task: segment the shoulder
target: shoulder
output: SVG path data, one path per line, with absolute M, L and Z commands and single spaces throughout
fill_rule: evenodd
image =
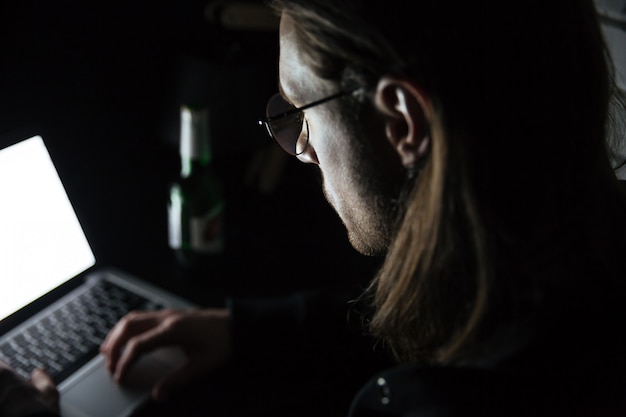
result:
M 503 381 L 509 387 L 505 390 L 510 393 L 523 385 L 521 382 L 507 376 L 482 370 L 441 367 L 421 367 L 403 366 L 388 370 L 371 379 L 360 391 L 353 402 L 351 416 L 356 417 L 374 415 L 404 416 L 425 414 L 431 416 L 455 416 L 454 410 L 469 410 L 482 404 L 487 397 L 497 401 L 503 401 L 502 397 L 495 392 L 503 390 Z
M 626 410 L 625 404 L 613 404 L 603 402 L 601 408 L 586 390 L 569 378 L 542 377 L 537 375 L 525 375 L 485 369 L 401 366 L 384 372 L 371 379 L 359 392 L 352 403 L 350 417 L 393 416 L 410 416 L 449 417 L 470 415 L 493 416 L 552 416 L 556 415 L 583 416 L 623 416 Z

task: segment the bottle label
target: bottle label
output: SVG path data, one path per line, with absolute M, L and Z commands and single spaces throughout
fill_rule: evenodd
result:
M 223 251 L 223 206 L 220 204 L 203 216 L 199 217 L 191 217 L 189 226 L 190 228 L 190 243 L 193 250 L 203 253 L 218 253 Z
M 181 200 L 175 192 L 168 207 L 169 246 L 173 249 L 188 249 L 200 253 L 209 254 L 221 253 L 223 249 L 223 204 L 219 204 L 202 216 L 185 216 L 183 212 Z

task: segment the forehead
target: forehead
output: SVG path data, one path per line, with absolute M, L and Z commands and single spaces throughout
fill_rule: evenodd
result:
M 284 13 L 281 17 L 279 37 L 280 35 L 279 74 L 279 79 L 280 89 L 287 98 L 299 104 L 306 100 L 319 96 L 319 93 L 313 94 L 317 91 L 324 88 L 325 81 L 319 78 L 305 61 L 302 52 L 302 46 L 295 30 L 295 24 L 293 19 Z

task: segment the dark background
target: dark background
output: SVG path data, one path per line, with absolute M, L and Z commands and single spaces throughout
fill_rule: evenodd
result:
M 348 244 L 344 227 L 322 196 L 318 169 L 288 157 L 274 189 L 265 192 L 258 188 L 258 174 L 249 182 L 247 174 L 255 157 L 275 147 L 255 122 L 263 114 L 267 98 L 277 89 L 277 31 L 227 31 L 203 18 L 207 0 L 109 0 L 97 2 L 81 0 L 36 1 L 32 0 L 0 1 L 0 137 L 7 143 L 20 137 L 9 135 L 12 131 L 42 133 L 100 264 L 116 266 L 205 305 L 220 304 L 225 296 L 264 296 L 289 293 L 301 289 L 364 284 L 372 275 L 379 260 L 359 256 Z M 167 245 L 167 213 L 168 183 L 178 174 L 178 123 L 180 103 L 202 101 L 211 107 L 215 168 L 224 182 L 226 194 L 226 252 L 204 273 L 191 273 L 180 267 Z M 217 415 L 213 401 L 219 400 L 225 409 L 252 409 L 250 415 L 263 415 L 258 407 L 298 402 L 298 415 L 316 415 L 328 402 L 326 385 L 339 392 L 336 397 L 349 401 L 351 387 L 344 382 L 346 374 L 318 371 L 325 379 L 295 368 L 296 382 L 259 372 L 253 377 L 227 381 L 219 376 L 192 390 L 186 405 L 178 403 L 148 408 L 145 415 Z M 315 359 L 331 367 L 324 357 Z
M 203 17 L 207 1 L 149 1 L 145 0 L 93 2 L 66 0 L 51 2 L 26 0 L 0 4 L 0 134 L 26 129 L 43 135 L 100 263 L 116 266 L 205 304 L 218 303 L 224 295 L 272 295 L 309 287 L 329 286 L 369 277 L 377 261 L 357 255 L 347 242 L 345 230 L 322 196 L 318 170 L 288 157 L 274 189 L 268 192 L 258 189 L 258 176 L 246 177 L 253 158 L 274 146 L 255 121 L 263 115 L 267 98 L 277 89 L 277 31 L 227 30 Z M 178 134 L 179 104 L 188 101 L 204 102 L 211 107 L 215 168 L 226 186 L 227 246 L 222 260 L 203 274 L 192 274 L 179 267 L 167 245 L 167 210 L 168 183 L 179 173 Z
M 111 0 L 98 2 L 80 0 L 36 1 L 0 1 L 0 136 L 4 145 L 30 134 L 42 134 L 100 264 L 115 266 L 186 297 L 202 305 L 220 305 L 226 297 L 260 297 L 281 295 L 304 289 L 365 285 L 379 260 L 358 255 L 348 243 L 344 227 L 323 197 L 318 169 L 281 154 L 256 121 L 264 115 L 267 98 L 277 90 L 278 31 L 226 30 L 204 18 L 205 0 Z M 179 172 L 178 141 L 179 105 L 189 101 L 206 103 L 211 109 L 215 169 L 224 183 L 226 198 L 226 248 L 223 256 L 201 272 L 191 272 L 181 267 L 167 244 L 167 212 L 168 186 Z M 260 416 L 262 407 L 271 415 L 280 415 L 273 409 L 294 406 L 301 415 L 314 415 L 338 397 L 343 408 L 352 396 L 353 387 L 345 383 L 345 371 L 333 371 L 335 364 L 320 354 L 306 371 L 290 367 L 287 357 L 280 366 L 288 375 L 271 373 L 260 357 L 258 370 L 245 369 L 234 376 L 217 375 L 192 388 L 182 400 L 163 406 L 150 404 L 144 415 L 202 415 L 209 409 L 212 415 L 243 415 L 243 409 Z M 272 154 L 282 168 L 273 188 L 259 187 L 259 178 L 271 168 L 266 165 L 249 176 L 250 168 L 259 155 Z M 325 351 L 333 351 L 333 340 L 321 340 Z

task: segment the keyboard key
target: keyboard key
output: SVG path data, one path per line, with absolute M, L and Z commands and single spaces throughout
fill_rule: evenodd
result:
M 101 281 L 72 301 L 31 326 L 22 334 L 16 336 L 11 340 L 0 345 L 0 359 L 19 370 L 20 374 L 27 377 L 34 368 L 43 368 L 54 377 L 60 377 L 96 355 L 101 344 L 111 328 L 122 316 L 135 309 L 156 309 L 161 306 L 146 303 L 144 298 L 106 281 Z

